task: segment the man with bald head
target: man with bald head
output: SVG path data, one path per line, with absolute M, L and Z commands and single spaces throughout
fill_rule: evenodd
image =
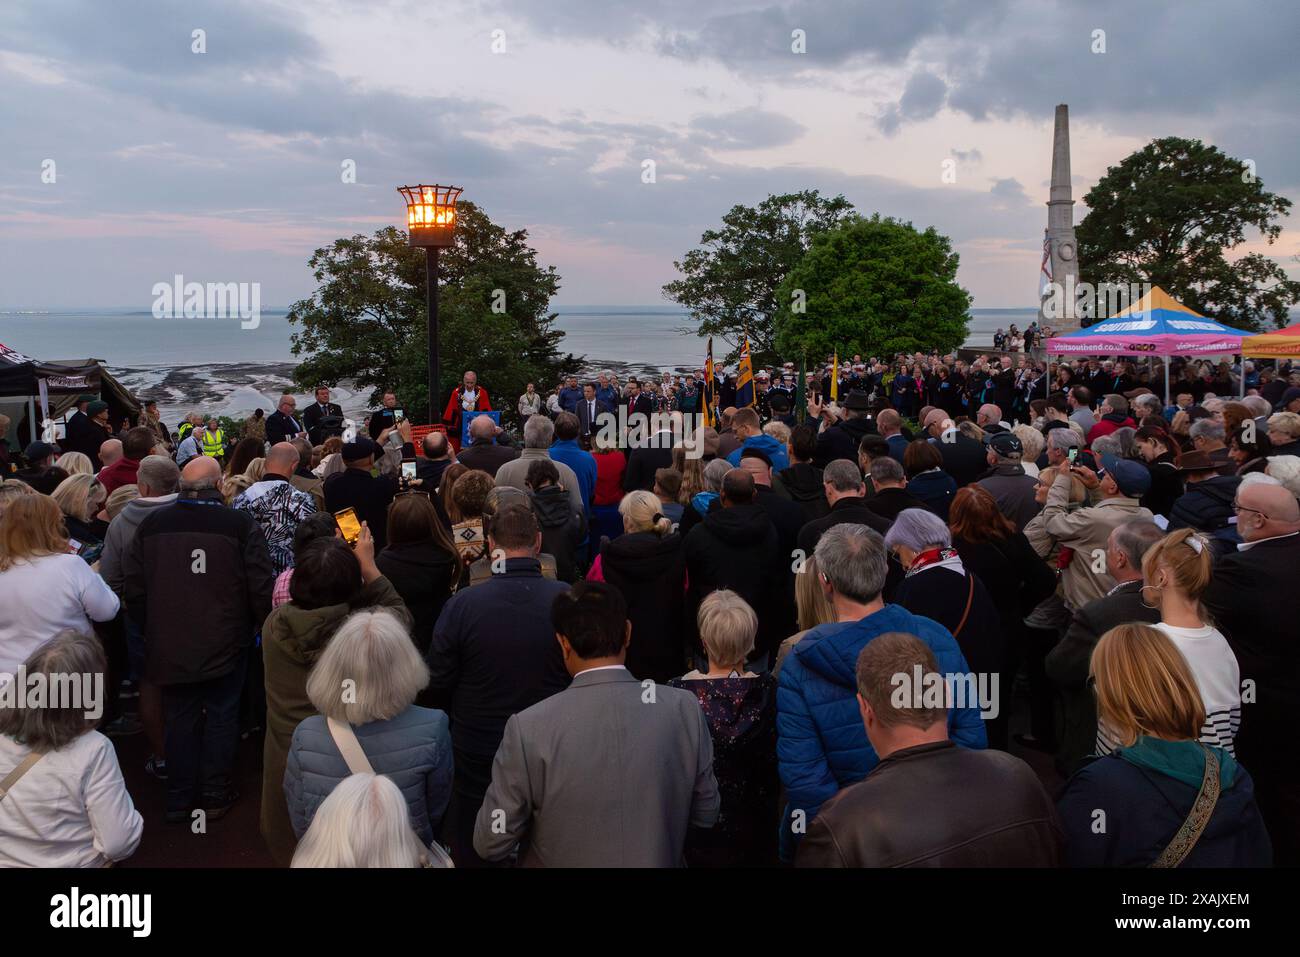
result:
M 152 511 L 141 523 L 124 560 L 124 589 L 128 615 L 143 636 L 144 677 L 162 690 L 167 797 L 165 815 L 167 822 L 188 822 L 194 809 L 204 809 L 208 823 L 225 815 L 238 796 L 231 777 L 239 731 L 238 720 L 240 696 L 253 642 L 269 611 L 275 575 L 263 533 L 249 512 L 225 506 L 219 486 L 221 470 L 215 458 L 201 456 L 187 463 L 180 476 L 180 492 L 175 502 Z
M 461 383 L 453 390 L 443 414 L 442 420 L 454 440 L 458 440 L 462 433 L 464 416 L 492 410 L 487 390 L 479 386 L 476 373 L 472 371 L 466 371 L 463 375 Z
M 270 557 L 277 575 L 293 565 L 292 541 L 298 525 L 318 509 L 312 495 L 295 487 L 290 481 L 299 465 L 299 450 L 290 442 L 281 442 L 272 446 L 266 457 L 264 478 L 238 495 L 231 504 L 234 509 L 245 511 L 253 517 L 265 536 Z
M 114 438 L 103 441 L 98 450 L 98 459 L 102 469 L 107 468 L 122 459 L 124 452 L 123 444 L 121 440 Z
M 754 502 L 766 513 L 777 531 L 782 551 L 788 554 L 793 553 L 800 530 L 805 522 L 804 510 L 796 503 L 773 488 L 773 464 L 762 449 L 748 448 L 741 451 L 740 468 L 752 476 L 755 487 Z
M 1235 740 L 1236 755 L 1254 778 L 1257 800 L 1273 843 L 1276 865 L 1300 865 L 1300 762 L 1296 762 L 1293 720 L 1300 702 L 1300 589 L 1296 588 L 1300 557 L 1300 507 L 1288 489 L 1272 482 L 1252 482 L 1239 487 L 1233 505 L 1242 542 L 1217 562 L 1203 602 L 1237 656 L 1243 685 L 1252 692 L 1243 696 L 1242 725 Z

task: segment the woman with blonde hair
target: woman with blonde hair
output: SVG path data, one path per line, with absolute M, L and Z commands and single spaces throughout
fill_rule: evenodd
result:
M 121 485 L 111 493 L 106 500 L 101 514 L 106 522 L 110 522 L 132 501 L 140 497 L 138 484 Z
M 686 661 L 684 618 L 686 578 L 682 536 L 672 530 L 672 522 L 662 512 L 662 504 L 657 496 L 643 489 L 626 494 L 619 505 L 624 534 L 604 541 L 587 575 L 587 580 L 606 582 L 619 590 L 628 605 L 628 617 L 637 638 L 629 645 L 625 666 L 637 679 L 664 682 L 681 674 Z
M 1057 805 L 1065 838 L 1067 864 L 1078 867 L 1263 867 L 1272 864 L 1272 847 L 1254 796 L 1252 779 L 1227 749 L 1199 741 L 1207 716 L 1189 660 L 1160 627 L 1134 623 L 1117 626 L 1103 635 L 1093 653 L 1089 681 L 1096 694 L 1098 718 L 1112 733 L 1117 747 L 1108 754 L 1090 761 L 1070 778 Z
M 710 730 L 714 751 L 713 771 L 718 782 L 721 805 L 717 823 L 707 830 L 689 836 L 685 856 L 691 866 L 760 866 L 775 861 L 776 832 L 771 825 L 778 817 L 777 796 L 779 792 L 776 761 L 776 679 L 770 674 L 757 674 L 746 669 L 745 661 L 754 650 L 759 621 L 752 607 L 735 592 L 723 588 L 706 595 L 697 612 L 698 629 L 708 662 L 706 671 L 693 670 L 667 684 L 695 693 Z
M 312 469 L 314 475 L 323 480 L 336 473 L 344 471 L 346 467 L 341 455 L 343 443 L 340 435 L 328 437 L 320 448 L 320 455 L 319 464 Z
M 117 596 L 84 560 L 69 551 L 69 542 L 62 513 L 52 498 L 41 495 L 24 495 L 11 500 L 0 518 L 0 595 L 4 595 L 4 613 L 0 618 L 0 673 L 15 674 L 18 666 L 50 636 L 69 629 L 84 634 L 92 633 L 91 621 L 111 621 L 121 607 Z
M 20 480 L 6 480 L 0 477 L 0 516 L 2 516 L 8 504 L 18 498 L 38 494 L 31 486 Z
M 56 464 L 70 475 L 93 475 L 95 470 L 91 461 L 84 453 L 69 450 L 58 457 Z
M 375 772 L 394 780 L 406 801 L 410 821 L 424 845 L 432 844 L 451 797 L 452 747 L 446 712 L 416 706 L 416 696 L 429 682 L 429 671 L 403 623 L 387 609 L 363 610 L 346 619 L 319 657 L 307 679 L 306 692 L 318 714 L 299 723 L 292 736 L 283 782 L 293 832 L 302 839 L 324 801 L 352 773 Z M 352 695 L 340 693 L 350 687 Z
M 99 545 L 101 549 L 107 530 L 107 523 L 96 517 L 106 501 L 107 495 L 103 486 L 95 476 L 90 474 L 69 475 L 57 486 L 51 496 L 62 511 L 69 536 L 87 546 Z M 96 559 L 88 558 L 91 563 Z
M 1152 546 L 1143 556 L 1142 569 L 1144 585 L 1141 593 L 1143 604 L 1160 611 L 1161 621 L 1153 626 L 1165 634 L 1186 659 L 1205 710 L 1204 723 L 1200 731 L 1200 741 L 1234 753 L 1234 740 L 1241 721 L 1240 671 L 1236 657 L 1225 638 L 1208 620 L 1201 600 L 1211 580 L 1213 564 L 1212 550 L 1207 540 L 1191 529 L 1184 528 L 1171 533 Z M 1105 754 L 1116 746 L 1116 734 L 1098 721 L 1098 754 Z
M 689 506 L 693 497 L 697 494 L 706 490 L 704 475 L 704 463 L 701 456 L 689 457 L 685 446 L 679 443 L 672 449 L 672 467 L 681 474 L 682 479 L 677 498 L 678 502 L 684 506 Z
M 129 795 L 111 741 L 94 729 L 99 717 L 92 718 L 93 700 L 42 700 L 35 706 L 12 707 L 0 705 L 0 838 L 0 867 L 103 867 L 130 856 L 139 844 L 144 824 Z M 66 676 L 80 677 L 79 687 L 96 687 L 102 693 L 107 667 L 100 641 L 93 637 L 66 629 L 36 648 L 23 662 L 28 680 L 40 675 L 52 689 Z
M 779 648 L 773 671 L 774 677 L 778 676 L 785 658 L 799 641 L 812 629 L 835 620 L 834 611 L 820 585 L 815 556 L 809 556 L 797 569 L 795 577 L 795 592 L 798 632 L 783 641 Z
M 397 785 L 382 775 L 362 773 L 351 775 L 336 787 L 322 804 L 293 856 L 291 868 L 411 868 L 435 866 L 428 849 L 422 846 L 407 817 L 407 805 Z

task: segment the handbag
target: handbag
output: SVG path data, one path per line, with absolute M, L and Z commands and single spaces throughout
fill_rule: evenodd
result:
M 1205 764 L 1203 780 L 1190 812 L 1174 837 L 1152 864 L 1151 868 L 1178 868 L 1194 848 L 1213 814 L 1220 792 L 1219 772 L 1220 768 L 1219 761 L 1213 749 L 1200 745 L 1205 753 Z
M 327 727 L 349 770 L 352 774 L 365 773 L 375 773 L 350 724 L 329 716 L 327 720 Z M 428 856 L 422 859 L 422 865 L 427 868 L 454 868 L 454 863 L 448 852 L 435 841 L 426 850 Z

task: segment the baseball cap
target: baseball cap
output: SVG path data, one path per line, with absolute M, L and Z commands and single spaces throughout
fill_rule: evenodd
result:
M 109 408 L 108 403 L 101 400 L 96 400 L 90 402 L 87 406 L 87 414 L 93 416 L 99 412 Z
M 1007 456 L 1023 454 L 1023 445 L 1020 439 L 1012 433 L 1008 432 L 994 433 L 988 437 L 988 446 L 998 453 Z
M 379 446 L 366 436 L 358 436 L 354 441 L 343 445 L 341 451 L 342 459 L 346 462 L 359 460 L 376 455 L 379 451 Z
M 1120 458 L 1112 454 L 1103 454 L 1101 458 L 1102 470 L 1113 479 L 1121 492 L 1127 496 L 1134 498 L 1140 497 L 1150 489 L 1151 483 L 1150 472 L 1145 466 L 1133 461 Z
M 58 453 L 57 447 L 41 441 L 32 441 L 25 449 L 23 453 L 28 462 L 35 463 Z

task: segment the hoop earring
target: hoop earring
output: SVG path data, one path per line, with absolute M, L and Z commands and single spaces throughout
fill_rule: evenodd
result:
M 1143 585 L 1139 593 L 1140 600 L 1144 607 L 1157 611 L 1160 607 L 1158 600 L 1155 604 L 1148 603 L 1146 595 L 1147 589 L 1153 589 L 1157 594 L 1162 590 L 1162 586 L 1148 585 Z

